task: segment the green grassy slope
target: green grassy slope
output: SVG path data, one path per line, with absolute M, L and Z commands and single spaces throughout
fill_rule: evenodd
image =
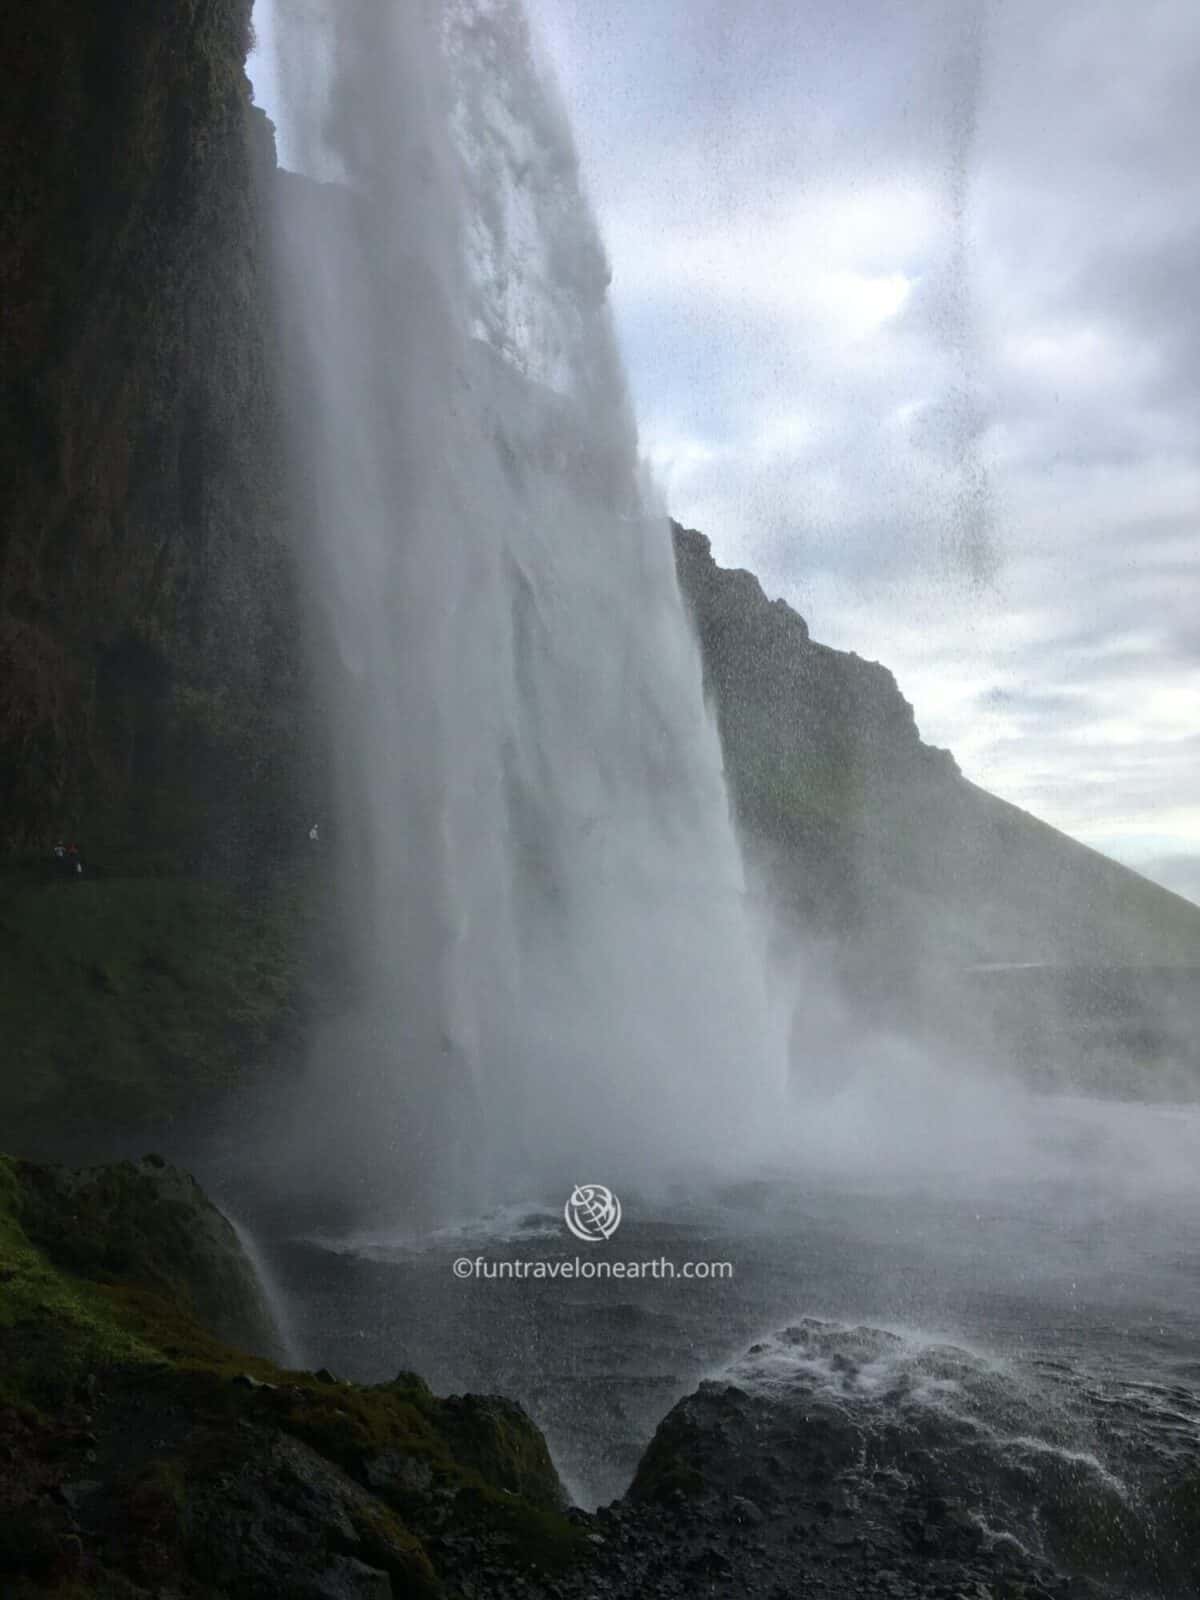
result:
M 0 873 L 0 1123 L 10 1146 L 24 1150 L 103 1149 L 105 1134 L 163 1126 L 173 1118 L 191 1116 L 232 1084 L 290 1054 L 299 1057 L 306 1016 L 319 999 L 313 988 L 313 974 L 331 967 L 311 958 L 322 933 L 326 889 L 317 872 L 290 870 L 256 893 L 228 882 L 195 878 L 89 878 L 60 882 L 39 869 Z
M 842 947 L 851 964 L 899 976 L 930 968 L 953 970 L 988 962 L 1160 965 L 1200 963 L 1200 909 L 966 781 L 948 753 L 922 744 L 912 711 L 886 668 L 811 641 L 806 624 L 782 602 L 769 602 L 752 575 L 718 568 L 702 535 L 675 527 L 676 555 L 682 586 L 695 617 L 707 687 L 718 718 L 730 787 L 752 852 L 766 864 L 774 898 L 803 928 Z

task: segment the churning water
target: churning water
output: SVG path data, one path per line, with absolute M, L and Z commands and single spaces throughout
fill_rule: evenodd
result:
M 641 1452 L 670 1406 L 708 1377 L 755 1397 L 755 1415 L 783 1452 L 806 1439 L 814 1414 L 836 1427 L 880 1476 L 917 1474 L 966 1507 L 991 1539 L 1076 1567 L 1087 1527 L 1103 1529 L 1114 1591 L 1126 1599 L 1194 1592 L 1145 1575 L 1176 1537 L 1172 1508 L 1200 1473 L 1200 1377 L 1194 1332 L 1200 1321 L 1200 1222 L 1194 1166 L 1200 1123 L 1195 1109 L 1047 1099 L 1031 1100 L 1025 1142 L 1009 1137 L 1005 1160 L 967 1170 L 891 1168 L 873 1158 L 812 1172 L 802 1160 L 752 1179 L 647 1198 L 629 1191 L 619 1233 L 606 1246 L 579 1246 L 549 1197 L 421 1237 L 374 1232 L 292 1240 L 277 1252 L 310 1345 L 340 1373 L 374 1382 L 415 1367 L 439 1390 L 492 1389 L 521 1399 L 544 1430 L 569 1490 L 584 1504 L 602 1503 L 626 1490 Z M 501 1263 L 566 1261 L 588 1259 L 730 1262 L 732 1278 L 524 1279 L 500 1275 Z M 478 1258 L 489 1264 L 487 1276 L 463 1268 Z
M 288 159 L 303 175 L 283 184 L 278 271 L 302 400 L 293 422 L 297 485 L 310 514 L 323 660 L 344 788 L 338 844 L 355 891 L 349 927 L 365 995 L 359 1016 L 324 1039 L 298 1121 L 314 1134 L 313 1181 L 338 1179 L 370 1208 L 480 1205 L 544 1181 L 608 1181 L 699 1164 L 736 1164 L 753 1148 L 784 1092 L 784 1050 L 771 1011 L 694 640 L 678 593 L 668 528 L 645 484 L 606 298 L 608 271 L 562 113 L 535 60 L 522 10 L 510 0 L 277 0 L 273 21 Z

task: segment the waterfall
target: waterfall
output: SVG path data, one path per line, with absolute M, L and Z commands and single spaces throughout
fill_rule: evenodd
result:
M 290 176 L 279 185 L 278 276 L 294 376 L 292 452 L 297 493 L 309 520 L 319 673 L 331 705 L 342 794 L 334 835 L 348 890 L 348 940 L 362 982 L 360 1011 L 319 1043 L 302 1112 L 317 1170 L 335 1167 L 364 1206 L 422 1203 L 439 1212 L 532 1192 L 530 1185 L 631 1182 L 750 1159 L 784 1094 L 784 1048 L 770 1000 L 695 645 L 678 590 L 667 523 L 644 479 L 607 299 L 608 270 L 562 110 L 514 0 L 276 0 L 271 28 Z

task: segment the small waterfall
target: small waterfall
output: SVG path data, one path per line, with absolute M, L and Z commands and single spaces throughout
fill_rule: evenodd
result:
M 751 1158 L 784 1095 L 785 1051 L 769 997 L 695 646 L 678 593 L 668 528 L 645 481 L 607 302 L 608 271 L 559 102 L 538 66 L 523 13 L 514 0 L 276 0 L 271 27 L 291 175 L 282 182 L 277 254 L 284 320 L 296 373 L 292 444 L 298 492 L 310 518 L 321 672 L 335 724 L 342 794 L 337 836 L 363 1004 L 319 1045 L 298 1120 L 308 1132 L 313 1182 L 336 1170 L 354 1202 L 377 1210 L 421 1204 L 442 1213 L 555 1184 L 635 1181 Z
M 254 1235 L 227 1211 L 226 1216 L 255 1278 L 266 1321 L 271 1325 L 275 1336 L 272 1348 L 252 1353 L 266 1356 L 288 1369 L 299 1370 L 306 1365 L 294 1328 L 291 1308 L 281 1292 Z

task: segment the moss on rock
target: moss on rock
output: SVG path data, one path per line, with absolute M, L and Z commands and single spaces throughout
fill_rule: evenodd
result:
M 325 911 L 330 899 L 319 861 L 274 876 L 262 886 L 193 876 L 57 879 L 40 869 L 0 873 L 0 1052 L 6 1067 L 0 1081 L 0 1120 L 8 1145 L 30 1155 L 93 1159 L 108 1153 L 113 1133 L 148 1136 L 179 1118 L 191 1118 L 238 1083 L 300 1055 L 303 1030 L 311 1014 L 332 1004 L 338 964 Z
M 81 1593 L 142 1596 L 168 1588 L 192 1596 L 389 1594 L 427 1600 L 447 1592 L 457 1564 L 547 1575 L 575 1566 L 593 1553 L 584 1533 L 564 1513 L 564 1495 L 540 1433 L 520 1407 L 495 1397 L 437 1397 L 412 1373 L 372 1388 L 289 1370 L 219 1339 L 205 1318 L 259 1332 L 252 1274 L 232 1231 L 188 1177 L 153 1160 L 76 1173 L 0 1158 L 0 1593 Z
M 128 1162 L 80 1171 L 20 1163 L 13 1169 L 19 1185 L 18 1210 L 26 1238 L 60 1268 L 100 1285 L 142 1289 L 156 1294 L 228 1343 L 254 1352 L 274 1351 L 278 1338 L 257 1280 L 232 1226 L 188 1175 L 152 1156 L 138 1163 Z

